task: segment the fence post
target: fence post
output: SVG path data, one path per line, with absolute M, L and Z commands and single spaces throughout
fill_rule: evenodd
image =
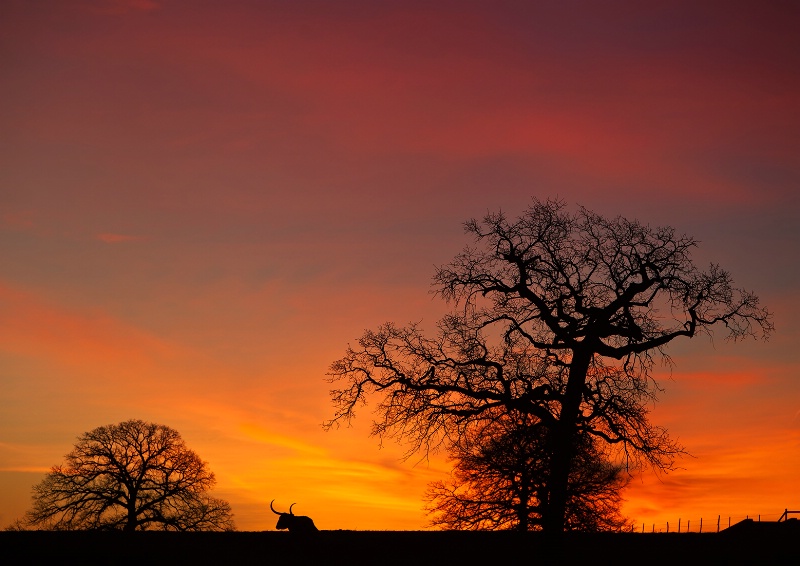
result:
M 687 531 L 686 531 L 687 533 L 691 532 L 690 525 L 690 520 L 687 520 Z
M 719 533 L 720 529 L 720 525 L 721 515 L 718 515 L 717 528 L 717 533 Z
M 681 531 L 681 520 L 679 517 L 678 529 L 678 533 L 682 532 Z
M 667 522 L 666 525 L 666 532 L 669 533 L 669 522 Z
M 702 533 L 703 524 L 703 520 L 701 516 L 700 522 L 700 526 L 699 533 Z

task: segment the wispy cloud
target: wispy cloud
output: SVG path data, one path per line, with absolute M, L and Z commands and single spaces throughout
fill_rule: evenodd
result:
M 142 241 L 146 239 L 139 236 L 120 234 L 114 233 L 101 233 L 94 236 L 99 240 L 108 244 L 114 244 L 131 242 Z
M 41 466 L 13 466 L 9 467 L 1 467 L 0 472 L 7 472 L 30 473 L 47 473 L 52 468 Z
M 318 455 L 324 455 L 327 451 L 299 439 L 276 433 L 260 425 L 251 423 L 245 423 L 240 426 L 240 431 L 244 434 L 247 439 L 276 447 L 288 449 L 294 452 Z
M 29 230 L 34 227 L 33 213 L 29 211 L 25 212 L 17 211 L 15 212 L 5 212 L 0 215 L 0 227 L 16 231 L 22 231 Z
M 94 13 L 113 15 L 122 15 L 134 12 L 148 12 L 158 9 L 162 6 L 153 0 L 98 0 L 86 6 L 87 10 Z

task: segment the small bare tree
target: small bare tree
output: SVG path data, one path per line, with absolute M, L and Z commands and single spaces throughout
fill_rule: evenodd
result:
M 425 496 L 427 512 L 432 516 L 431 525 L 447 529 L 468 530 L 541 530 L 543 513 L 549 497 L 548 479 L 551 436 L 540 420 L 524 415 L 500 415 L 482 427 L 476 428 L 450 448 L 454 469 L 450 479 L 431 483 Z M 600 449 L 598 441 L 587 435 L 575 437 L 574 459 L 568 485 L 566 529 L 577 531 L 621 531 L 630 525 L 619 512 L 622 500 L 621 492 L 630 479 L 623 465 L 611 463 Z
M 728 272 L 713 264 L 703 271 L 690 259 L 695 240 L 668 227 L 654 228 L 622 217 L 606 218 L 583 208 L 570 214 L 562 201 L 537 201 L 518 219 L 510 222 L 503 213 L 489 214 L 482 221 L 468 220 L 466 230 L 476 240 L 449 264 L 438 269 L 434 278 L 435 291 L 455 307 L 441 322 L 436 336 L 427 339 L 416 324 L 403 328 L 388 324 L 364 334 L 357 345 L 331 366 L 331 380 L 342 385 L 331 392 L 336 411 L 328 426 L 353 418 L 356 408 L 372 394 L 379 396 L 374 434 L 395 434 L 411 442 L 411 450 L 426 450 L 444 443 L 453 446 L 485 412 L 515 411 L 539 418 L 553 435 L 548 474 L 549 497 L 542 516 L 544 530 L 558 533 L 566 528 L 570 473 L 574 465 L 575 435 L 591 435 L 619 448 L 625 455 L 667 469 L 680 448 L 669 442 L 664 430 L 649 424 L 645 402 L 653 399 L 656 389 L 651 373 L 657 355 L 668 360 L 664 347 L 679 337 L 691 338 L 721 325 L 731 340 L 771 333 L 771 316 L 753 293 L 736 288 Z
M 49 530 L 84 530 L 88 529 L 119 530 L 225 531 L 235 529 L 230 507 L 226 501 L 210 497 L 205 493 L 215 485 L 214 475 L 196 453 L 188 449 L 178 432 L 168 427 L 138 420 L 130 420 L 118 424 L 100 427 L 82 435 L 71 452 L 65 456 L 65 464 L 53 467 L 43 480 L 33 488 L 33 509 L 28 512 L 23 522 L 27 526 Z

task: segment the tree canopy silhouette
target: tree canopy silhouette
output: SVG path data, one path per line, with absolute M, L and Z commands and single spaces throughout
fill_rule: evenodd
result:
M 27 513 L 24 523 L 37 528 L 59 530 L 136 530 L 212 531 L 234 530 L 234 525 L 230 507 L 226 501 L 210 497 L 206 493 L 215 483 L 214 475 L 196 453 L 188 449 L 178 432 L 166 426 L 135 420 L 129 420 L 118 424 L 100 427 L 80 436 L 73 450 L 65 456 L 66 463 L 52 468 L 43 481 L 33 487 L 33 509 Z
M 548 501 L 548 484 L 549 458 L 552 453 L 549 432 L 538 419 L 522 414 L 501 415 L 480 427 L 476 427 L 457 440 L 449 450 L 455 468 L 449 480 L 432 482 L 425 496 L 432 526 L 461 530 L 541 530 L 543 504 Z M 622 465 L 608 460 L 598 441 L 591 436 L 583 435 L 575 438 L 573 463 L 569 478 L 566 517 L 566 529 L 574 531 L 618 531 L 628 528 L 629 524 L 620 512 L 622 500 L 621 491 L 630 480 Z
M 542 503 L 542 527 L 551 533 L 564 530 L 577 435 L 589 435 L 617 448 L 631 460 L 669 469 L 679 448 L 669 440 L 664 430 L 648 422 L 647 404 L 656 392 L 651 373 L 656 357 L 668 358 L 664 347 L 678 337 L 692 337 L 722 326 L 731 340 L 760 335 L 768 336 L 772 329 L 771 316 L 753 293 L 734 287 L 730 274 L 714 263 L 702 271 L 690 258 L 697 241 L 668 227 L 652 227 L 621 217 L 607 218 L 583 208 L 570 213 L 562 200 L 534 201 L 521 217 L 510 222 L 502 212 L 487 214 L 482 221 L 470 220 L 464 225 L 475 241 L 435 273 L 434 290 L 454 307 L 439 323 L 435 337 L 426 338 L 417 324 L 400 327 L 390 323 L 363 334 L 355 348 L 348 346 L 344 357 L 332 364 L 329 376 L 339 386 L 331 392 L 336 411 L 328 426 L 352 419 L 358 406 L 374 393 L 379 399 L 373 433 L 400 436 L 411 443 L 411 452 L 454 443 L 492 411 L 515 411 L 537 417 L 551 433 L 551 454 L 548 459 L 548 500 Z

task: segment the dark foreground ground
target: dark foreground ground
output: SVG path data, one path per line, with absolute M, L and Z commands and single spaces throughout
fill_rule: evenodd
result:
M 0 564 L 63 565 L 235 565 L 266 564 L 385 565 L 472 565 L 573 564 L 592 565 L 629 564 L 678 566 L 724 564 L 800 564 L 800 524 L 777 523 L 778 528 L 752 527 L 715 534 L 568 534 L 556 542 L 536 533 L 490 532 L 452 532 L 324 531 L 312 537 L 298 537 L 285 532 L 179 533 L 0 532 Z

